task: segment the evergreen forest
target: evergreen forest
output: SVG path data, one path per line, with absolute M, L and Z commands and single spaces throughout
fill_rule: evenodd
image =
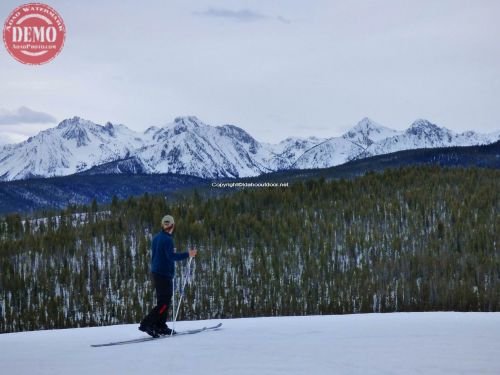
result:
M 458 311 L 500 311 L 500 169 L 412 167 L 367 174 L 353 179 L 326 180 L 322 178 L 292 183 L 289 187 L 244 189 L 216 197 L 207 197 L 195 192 L 191 197 L 175 201 L 164 195 L 145 195 L 124 200 L 114 199 L 110 205 L 70 206 L 62 210 L 46 211 L 27 217 L 21 214 L 12 214 L 0 219 L 0 333 L 45 329 L 96 326 L 139 322 L 156 301 L 150 277 L 150 249 L 152 237 L 159 231 L 161 217 L 169 212 L 176 219 L 177 227 L 174 236 L 177 252 L 195 246 L 199 251 L 192 268 L 192 280 L 186 292 L 178 320 L 267 316 L 451 310 Z M 187 262 L 178 262 L 175 283 L 179 287 Z

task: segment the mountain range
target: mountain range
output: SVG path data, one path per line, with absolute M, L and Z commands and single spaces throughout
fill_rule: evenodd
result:
M 231 193 L 235 189 L 220 189 L 211 187 L 214 181 L 188 175 L 172 174 L 146 174 L 138 172 L 133 162 L 134 158 L 129 158 L 121 161 L 120 168 L 131 168 L 128 172 L 106 173 L 112 164 L 118 165 L 118 163 L 108 163 L 86 171 L 67 176 L 47 178 L 35 178 L 0 182 L 0 215 L 16 212 L 30 212 L 48 209 L 61 209 L 71 205 L 89 204 L 95 199 L 98 203 L 109 204 L 115 196 L 120 199 L 146 194 L 163 194 L 170 201 L 190 195 L 196 190 L 201 196 L 214 197 Z M 491 144 L 478 146 L 429 148 L 425 149 L 407 150 L 355 160 L 334 167 L 303 170 L 284 170 L 238 180 L 239 182 L 258 183 L 267 182 L 278 183 L 282 182 L 289 183 L 313 179 L 352 179 L 371 171 L 380 172 L 389 169 L 418 166 L 428 166 L 469 168 L 470 167 L 500 170 L 500 141 Z M 220 182 L 229 182 L 235 180 L 230 178 L 216 180 Z
M 23 142 L 0 147 L 0 182 L 40 177 L 64 176 L 77 173 L 90 174 L 150 174 L 169 173 L 189 175 L 204 178 L 237 178 L 257 176 L 266 173 L 294 169 L 307 169 L 326 168 L 343 164 L 349 161 L 411 149 L 477 145 L 490 144 L 500 139 L 500 132 L 482 134 L 472 131 L 457 133 L 422 119 L 416 120 L 406 131 L 399 131 L 385 127 L 367 118 L 362 119 L 358 124 L 341 136 L 324 139 L 314 137 L 306 138 L 287 138 L 277 144 L 259 142 L 243 129 L 233 125 L 213 126 L 206 124 L 194 116 L 177 117 L 173 122 L 161 127 L 151 127 L 141 133 L 132 130 L 123 125 L 107 123 L 103 126 L 78 117 L 64 120 L 56 127 L 45 130 Z

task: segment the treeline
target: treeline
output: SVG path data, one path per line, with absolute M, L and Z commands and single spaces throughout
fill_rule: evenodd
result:
M 311 180 L 294 184 L 287 188 L 245 190 L 217 199 L 204 199 L 197 194 L 185 201 L 170 204 L 167 197 L 146 195 L 121 201 L 115 199 L 109 207 L 83 206 L 46 214 L 37 220 L 13 214 L 0 223 L 0 332 L 101 325 L 138 322 L 154 303 L 149 271 L 151 238 L 159 229 L 159 219 L 166 213 L 173 213 L 178 225 L 174 238 L 179 252 L 192 245 L 199 249 L 193 283 L 187 291 L 180 319 L 196 319 L 258 316 L 407 311 L 451 310 L 464 311 L 498 311 L 500 307 L 500 232 L 499 205 L 500 171 L 481 169 L 443 169 L 432 167 L 417 167 L 369 174 L 353 180 Z M 176 283 L 180 284 L 183 267 L 178 265 Z

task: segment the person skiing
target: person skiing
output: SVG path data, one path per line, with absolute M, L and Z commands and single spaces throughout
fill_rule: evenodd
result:
M 146 333 L 155 338 L 164 335 L 176 334 L 166 324 L 168 308 L 173 294 L 173 280 L 175 273 L 175 261 L 180 261 L 189 257 L 195 257 L 197 253 L 197 249 L 191 249 L 187 252 L 177 253 L 174 250 L 173 233 L 175 229 L 175 223 L 174 219 L 171 215 L 167 215 L 162 218 L 161 222 L 162 230 L 154 236 L 152 243 L 152 249 L 151 270 L 154 287 L 156 292 L 157 304 L 140 323 L 139 330 Z

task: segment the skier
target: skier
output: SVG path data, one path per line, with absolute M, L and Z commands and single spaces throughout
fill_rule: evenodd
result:
M 197 250 L 191 248 L 188 252 L 178 253 L 174 252 L 174 244 L 172 236 L 175 228 L 174 218 L 170 215 L 165 215 L 161 221 L 162 228 L 161 232 L 154 236 L 152 243 L 152 251 L 151 272 L 157 299 L 157 304 L 145 318 L 140 323 L 139 330 L 144 332 L 153 337 L 158 337 L 162 335 L 176 334 L 166 324 L 168 308 L 173 294 L 173 280 L 175 273 L 175 266 L 174 262 L 196 256 Z

